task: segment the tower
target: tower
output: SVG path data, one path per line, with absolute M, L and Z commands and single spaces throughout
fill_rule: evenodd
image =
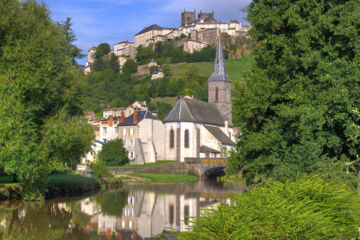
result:
M 215 103 L 220 111 L 224 114 L 225 117 L 228 121 L 229 125 L 232 125 L 232 115 L 231 92 L 231 81 L 230 81 L 226 71 L 225 61 L 221 41 L 221 37 L 220 35 L 217 44 L 216 55 L 214 63 L 214 72 L 210 77 L 208 81 L 208 103 Z
M 186 12 L 186 11 L 185 9 L 182 13 L 181 18 L 181 26 L 185 26 L 192 23 L 196 21 L 195 17 L 196 13 L 194 9 L 194 12 Z

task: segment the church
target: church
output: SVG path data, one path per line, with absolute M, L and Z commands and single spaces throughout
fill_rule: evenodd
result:
M 186 158 L 220 158 L 226 156 L 226 151 L 232 148 L 235 144 L 236 140 L 232 120 L 231 89 L 231 82 L 226 71 L 225 61 L 220 38 L 217 45 L 216 55 L 214 63 L 214 71 L 208 81 L 208 102 L 197 100 L 187 96 L 181 96 L 175 105 L 163 121 L 165 128 L 165 151 L 164 155 L 166 160 L 172 160 L 180 162 L 184 162 Z

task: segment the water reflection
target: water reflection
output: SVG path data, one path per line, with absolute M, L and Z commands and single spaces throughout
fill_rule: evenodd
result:
M 139 186 L 141 185 L 126 186 L 120 190 L 102 193 L 81 199 L 60 199 L 34 203 L 2 202 L 0 213 L 0 239 L 90 239 L 132 239 L 151 239 L 170 229 L 175 229 L 179 231 L 188 231 L 192 223 L 188 218 L 200 216 L 202 209 L 216 206 L 219 200 L 229 202 L 226 195 L 231 191 L 243 191 L 239 186 L 226 187 L 218 184 L 199 182 L 192 184 Z

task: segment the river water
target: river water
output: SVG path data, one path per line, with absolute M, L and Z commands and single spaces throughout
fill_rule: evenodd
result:
M 154 239 L 161 234 L 171 231 L 188 231 L 192 224 L 189 218 L 200 216 L 204 209 L 214 207 L 221 201 L 230 203 L 229 194 L 245 190 L 242 186 L 212 181 L 203 182 L 199 181 L 194 183 L 184 184 L 170 184 L 126 185 L 117 190 L 100 192 L 95 195 L 75 198 L 66 198 L 37 202 L 19 202 L 10 201 L 0 202 L 0 239 L 23 240 L 36 240 L 60 240 L 73 239 L 86 240 L 105 239 L 128 240 Z

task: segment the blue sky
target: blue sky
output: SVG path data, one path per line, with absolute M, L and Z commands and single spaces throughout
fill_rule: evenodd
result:
M 64 20 L 68 17 L 72 18 L 73 25 L 73 29 L 77 38 L 76 45 L 86 53 L 91 46 L 104 42 L 109 43 L 112 48 L 114 43 L 126 40 L 133 41 L 133 36 L 145 27 L 153 24 L 157 24 L 163 27 L 179 27 L 181 20 L 181 12 L 185 9 L 190 10 L 215 11 L 215 19 L 223 21 L 228 21 L 235 19 L 243 23 L 247 23 L 243 18 L 245 15 L 239 9 L 249 4 L 252 0 L 45 0 L 45 3 L 51 12 L 51 18 L 56 21 Z M 82 64 L 86 63 L 86 58 L 77 61 Z

